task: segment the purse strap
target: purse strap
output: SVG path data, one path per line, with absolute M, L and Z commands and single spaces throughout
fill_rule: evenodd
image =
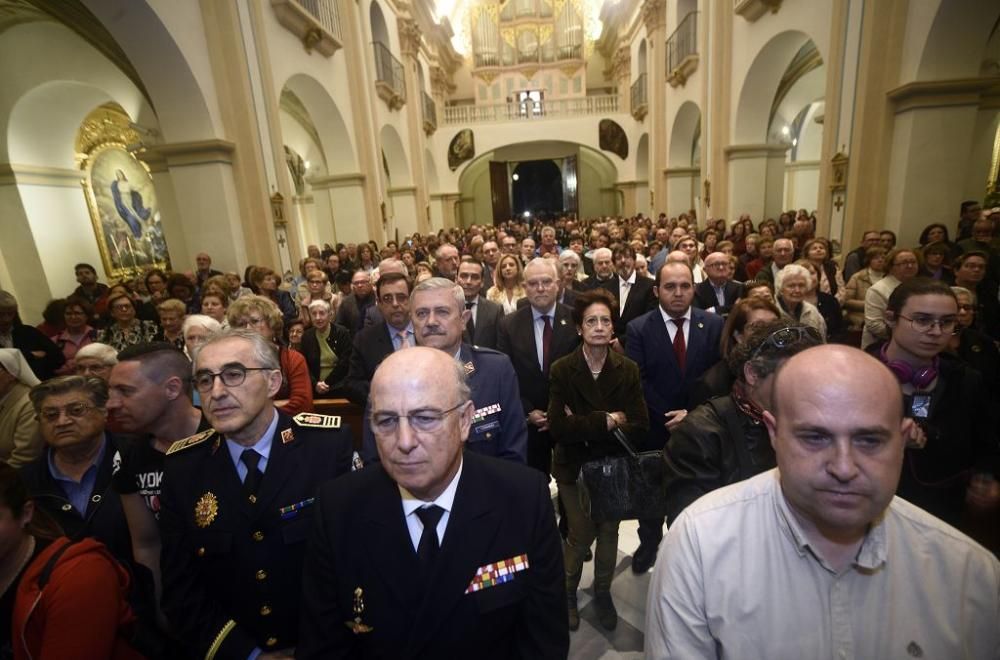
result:
M 612 429 L 612 433 L 631 458 L 637 458 L 637 454 L 633 447 L 632 447 L 625 434 L 620 428 L 616 426 Z

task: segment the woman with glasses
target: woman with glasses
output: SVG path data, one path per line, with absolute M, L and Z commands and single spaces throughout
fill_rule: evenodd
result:
M 1000 405 L 1000 352 L 992 339 L 975 327 L 976 305 L 976 295 L 964 287 L 951 286 L 958 304 L 958 312 L 956 329 L 949 341 L 948 352 L 955 355 L 981 374 L 994 402 Z
M 271 300 L 262 296 L 248 295 L 238 299 L 229 306 L 227 313 L 230 328 L 247 329 L 254 331 L 275 344 L 278 351 L 283 384 L 275 396 L 275 400 L 285 400 L 284 404 L 278 406 L 281 411 L 291 416 L 313 410 L 312 386 L 307 364 L 301 353 L 288 349 L 281 341 L 284 324 L 281 311 Z
M 93 308 L 88 301 L 79 297 L 72 296 L 65 301 L 64 316 L 64 329 L 50 339 L 61 349 L 66 362 L 56 371 L 56 375 L 68 375 L 74 373 L 75 366 L 74 359 L 79 350 L 96 340 L 97 330 L 90 325 L 89 321 L 93 313 Z
M 136 317 L 136 309 L 135 304 L 131 296 L 125 293 L 117 293 L 108 298 L 108 306 L 112 319 L 111 323 L 97 334 L 97 341 L 111 346 L 119 351 L 128 346 L 151 341 L 156 337 L 158 330 L 157 324 L 149 320 L 141 320 Z
M 323 300 L 330 304 L 336 314 L 337 303 L 334 302 L 334 297 L 329 284 L 328 275 L 322 269 L 313 269 L 306 273 L 304 281 L 300 287 L 299 304 L 299 314 L 298 319 L 305 327 L 309 327 L 311 323 L 309 311 L 309 305 L 316 300 Z
M 550 401 L 548 411 L 549 429 L 555 444 L 552 469 L 568 524 L 564 555 L 569 625 L 572 631 L 579 627 L 577 592 L 585 556 L 596 537 L 597 545 L 594 555 L 594 600 L 601 626 L 608 630 L 616 629 L 618 614 L 609 592 L 617 561 L 618 521 L 594 523 L 581 506 L 577 478 L 583 463 L 608 456 L 624 455 L 625 450 L 612 434 L 613 429 L 621 429 L 635 447 L 639 446 L 650 424 L 642 390 L 638 365 L 609 348 L 614 332 L 614 323 L 618 305 L 610 293 L 600 288 L 578 295 L 574 302 L 573 320 L 583 341 L 575 351 L 553 363 L 550 370 Z
M 866 291 L 864 316 L 865 317 L 861 347 L 865 349 L 878 342 L 887 339 L 889 335 L 888 327 L 885 321 L 885 312 L 889 297 L 900 284 L 917 276 L 920 266 L 918 254 L 912 250 L 902 248 L 889 251 L 885 258 L 886 275 Z
M 940 282 L 924 278 L 913 278 L 897 286 L 889 298 L 885 318 L 891 333 L 889 341 L 870 347 L 869 352 L 882 360 L 896 376 L 902 391 L 904 414 L 915 421 L 906 437 L 907 447 L 897 494 L 950 524 L 961 528 L 966 513 L 979 513 L 1000 506 L 1000 483 L 996 481 L 998 461 L 996 413 L 979 373 L 946 351 L 959 322 L 959 303 L 951 288 Z

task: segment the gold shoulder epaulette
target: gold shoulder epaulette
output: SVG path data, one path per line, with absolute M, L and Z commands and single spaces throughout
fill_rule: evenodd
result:
M 213 429 L 209 429 L 186 438 L 175 442 L 168 448 L 166 454 L 169 455 L 187 448 L 201 443 L 211 437 L 217 432 Z
M 341 426 L 341 417 L 337 416 L 303 412 L 294 416 L 293 419 L 299 426 L 314 428 L 330 428 L 339 429 Z

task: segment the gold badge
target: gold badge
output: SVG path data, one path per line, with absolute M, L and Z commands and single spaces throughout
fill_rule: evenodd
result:
M 208 527 L 216 518 L 218 511 L 218 501 L 215 495 L 211 492 L 207 492 L 201 496 L 195 507 L 195 520 L 197 525 L 202 528 Z
M 286 444 L 290 442 L 294 439 L 294 435 L 291 428 L 286 428 L 281 433 L 282 444 Z
M 472 361 L 468 361 L 463 364 L 463 366 L 466 376 L 471 375 L 475 370 L 475 366 Z
M 307 413 L 303 412 L 294 416 L 293 419 L 299 426 L 313 428 L 334 428 L 339 429 L 341 426 L 341 420 L 340 416 L 324 415 L 313 413 Z
M 359 586 L 354 590 L 353 609 L 355 616 L 353 620 L 344 622 L 347 627 L 355 634 L 367 633 L 372 631 L 373 627 L 363 623 L 362 618 L 365 609 L 363 597 L 363 591 Z

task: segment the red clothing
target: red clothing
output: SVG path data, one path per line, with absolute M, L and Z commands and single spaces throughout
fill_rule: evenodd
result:
M 45 589 L 39 589 L 38 580 L 51 556 L 69 541 L 64 537 L 55 540 L 28 566 L 18 587 L 12 621 L 12 634 L 15 660 L 30 658 L 34 660 L 73 658 L 106 658 L 116 660 L 143 659 L 141 655 L 128 644 L 122 635 L 136 620 L 128 602 L 129 574 L 111 555 L 104 545 L 94 539 L 86 538 L 69 546 L 58 560 Z
M 304 412 L 313 412 L 313 402 L 312 383 L 305 358 L 298 352 L 282 347 L 278 350 L 283 381 L 280 389 L 276 396 L 277 399 L 287 399 L 287 403 L 279 408 L 283 412 L 291 416 Z

